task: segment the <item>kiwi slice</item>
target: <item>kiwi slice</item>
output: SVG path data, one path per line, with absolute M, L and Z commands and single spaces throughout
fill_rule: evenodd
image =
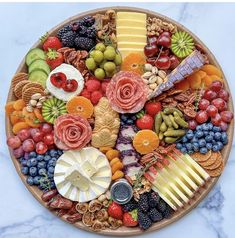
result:
M 54 124 L 55 119 L 61 115 L 67 113 L 66 106 L 65 102 L 61 100 L 56 98 L 57 97 L 53 97 L 43 102 L 42 109 L 42 115 L 45 121 L 50 122 L 48 123 Z
M 178 31 L 172 35 L 171 40 L 171 49 L 174 54 L 178 57 L 180 58 L 184 58 L 189 55 L 193 52 L 194 48 L 195 47 L 193 38 L 187 32 L 183 31 Z

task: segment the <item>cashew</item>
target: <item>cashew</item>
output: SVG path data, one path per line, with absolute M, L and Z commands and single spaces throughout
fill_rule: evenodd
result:
M 154 74 L 151 72 L 145 72 L 142 76 L 143 79 L 147 79 Z
M 156 84 L 157 83 L 159 86 L 162 82 L 163 84 L 163 79 L 161 77 L 157 76 Z
M 153 75 L 149 78 L 149 81 L 148 79 L 149 84 L 152 84 L 156 82 L 157 78 L 157 76 Z
M 158 68 L 157 67 L 153 67 L 152 69 L 152 73 L 156 75 L 157 73 L 158 75 Z
M 151 83 L 153 84 L 149 84 L 149 88 L 153 90 L 157 87 L 157 84 L 155 83 Z
M 162 70 L 159 70 L 158 72 L 158 76 L 162 78 L 163 80 L 166 76 L 166 72 Z
M 36 108 L 41 108 L 42 107 L 42 103 L 40 102 L 39 101 L 36 105 Z
M 29 104 L 33 107 L 35 107 L 37 103 L 37 100 L 31 99 L 29 102 Z
M 33 94 L 31 97 L 31 99 L 36 100 L 40 99 L 42 97 L 41 93 L 35 93 L 37 94 Z
M 147 65 L 146 63 L 144 67 L 145 71 L 151 71 L 153 67 L 152 65 L 147 63 Z

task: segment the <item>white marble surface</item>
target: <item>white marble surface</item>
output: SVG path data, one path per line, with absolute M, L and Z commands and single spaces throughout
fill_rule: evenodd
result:
M 0 203 L 0 238 L 60 238 L 67 237 L 74 238 L 86 236 L 87 237 L 95 237 L 95 235 L 77 229 L 72 226 L 61 221 L 56 217 L 52 215 L 36 201 L 24 186 L 14 168 L 9 156 L 8 150 L 5 144 L 4 111 L 3 107 L 6 100 L 11 78 L 22 58 L 34 42 L 45 32 L 68 17 L 87 10 L 100 7 L 120 5 L 133 6 L 147 8 L 166 15 L 180 22 L 198 35 L 216 56 L 226 75 L 232 90 L 234 93 L 235 83 L 234 57 L 235 51 L 235 30 L 234 32 L 235 19 L 234 15 L 235 9 L 235 4 L 204 4 L 200 3 L 196 4 L 182 3 L 172 4 L 154 3 L 131 3 L 127 4 L 111 3 L 91 3 L 35 4 L 0 4 L 0 81 L 0 103 L 1 107 L 0 114 L 0 186 L 1 190 Z M 210 238 L 231 238 L 235 237 L 235 229 L 234 225 L 235 211 L 235 189 L 234 182 L 235 160 L 235 148 L 233 147 L 229 161 L 222 176 L 216 186 L 206 199 L 195 209 L 189 214 L 179 221 L 155 233 L 150 233 L 143 236 L 146 237 L 153 237 L 158 236 L 162 238 L 172 237 L 191 238 L 205 237 Z

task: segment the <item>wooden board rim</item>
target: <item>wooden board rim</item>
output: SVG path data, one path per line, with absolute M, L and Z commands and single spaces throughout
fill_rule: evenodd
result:
M 186 205 L 186 208 L 181 210 L 177 211 L 171 219 L 167 220 L 166 219 L 158 223 L 154 223 L 148 230 L 143 232 L 138 228 L 132 228 L 122 227 L 116 230 L 111 230 L 109 229 L 98 232 L 94 232 L 87 227 L 81 223 L 73 224 L 77 227 L 84 230 L 97 234 L 111 236 L 129 236 L 145 234 L 149 232 L 158 230 L 178 220 L 184 216 L 196 207 L 205 197 L 209 193 L 216 183 L 218 181 L 219 177 L 213 179 L 201 190 L 197 193 L 195 197 L 190 204 Z M 210 61 L 218 67 L 223 71 L 214 56 L 211 52 L 198 37 L 185 27 L 179 23 L 161 14 L 146 9 L 121 6 L 112 6 L 114 7 L 101 8 L 88 11 L 81 13 L 67 19 L 61 23 L 51 29 L 49 32 L 50 35 L 54 35 L 57 30 L 68 23 L 83 17 L 87 15 L 93 15 L 97 13 L 102 13 L 109 9 L 113 9 L 119 11 L 132 11 L 145 13 L 150 16 L 154 16 L 175 24 L 178 28 L 183 30 L 187 32 L 192 35 L 196 42 L 202 45 L 203 49 L 208 53 Z M 48 209 L 45 205 L 40 198 L 41 192 L 39 189 L 29 186 L 26 182 L 26 178 L 20 171 L 20 166 L 17 160 L 13 156 L 11 150 L 9 150 L 13 162 L 17 172 L 25 185 L 30 192 L 42 205 Z M 226 163 L 228 159 L 232 144 L 233 138 L 233 133 L 234 121 L 232 121 L 227 132 L 228 134 L 229 143 L 225 147 L 222 152 L 224 158 Z M 5 120 L 6 134 L 7 137 L 12 135 L 11 126 L 8 118 L 6 116 Z M 25 71 L 25 60 L 23 59 L 16 72 Z M 12 100 L 14 97 L 11 87 L 8 94 L 7 102 Z M 223 72 L 223 78 L 225 79 L 225 83 L 226 89 L 228 89 L 231 96 L 231 93 L 225 76 Z M 229 103 L 229 109 L 233 112 L 233 107 L 232 96 Z M 32 47 L 33 48 L 41 45 L 38 40 Z M 63 220 L 67 222 L 64 218 L 60 218 Z M 55 212 L 50 211 L 55 215 Z

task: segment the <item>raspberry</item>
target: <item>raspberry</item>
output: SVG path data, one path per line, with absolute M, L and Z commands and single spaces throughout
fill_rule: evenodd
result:
M 99 90 L 101 86 L 101 85 L 100 81 L 93 79 L 89 80 L 85 83 L 85 85 L 87 89 L 87 91 L 91 92 L 98 91 L 99 91 Z
M 86 97 L 87 99 L 91 99 L 91 94 L 87 89 L 83 89 L 83 90 L 80 95 Z
M 102 91 L 106 96 L 106 89 L 109 83 L 108 81 L 103 81 L 101 84 Z
M 93 91 L 91 94 L 91 99 L 90 99 L 93 105 L 96 105 L 99 101 L 102 96 L 103 96 L 101 92 L 99 91 Z

